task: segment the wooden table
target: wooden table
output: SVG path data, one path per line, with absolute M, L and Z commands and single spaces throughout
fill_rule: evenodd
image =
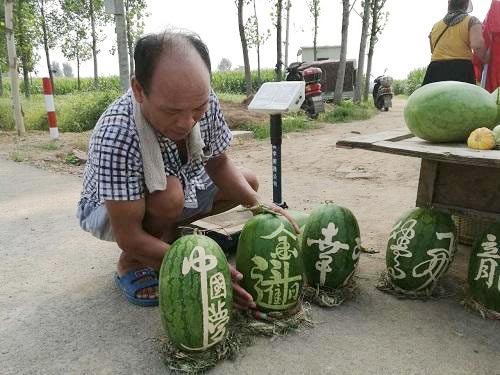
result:
M 466 144 L 435 144 L 427 142 L 410 134 L 407 128 L 355 137 L 350 139 L 337 141 L 337 147 L 344 148 L 356 148 L 407 156 L 422 158 L 416 203 L 417 207 L 433 208 L 446 212 L 463 216 L 500 221 L 500 150 L 482 151 L 469 149 Z

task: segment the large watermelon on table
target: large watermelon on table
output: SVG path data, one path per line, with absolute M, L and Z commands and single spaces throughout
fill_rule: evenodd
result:
M 291 224 L 282 216 L 267 213 L 257 215 L 248 221 L 241 232 L 238 244 L 236 258 L 236 267 L 243 275 L 240 285 L 251 294 L 259 310 L 266 311 L 282 311 L 291 309 L 298 303 L 303 284 L 303 266 L 298 239 L 298 234 L 294 232 Z
M 453 259 L 456 249 L 456 230 L 455 225 L 450 215 L 430 209 L 416 208 L 401 217 L 393 228 L 391 232 L 387 247 L 386 258 L 387 271 L 393 285 L 405 291 L 412 292 L 427 292 L 432 291 L 440 277 L 447 271 Z
M 500 252 L 499 248 L 500 236 L 500 224 L 493 224 L 475 241 L 470 259 L 468 277 L 469 288 L 472 295 L 475 300 L 487 308 L 500 313 Z
M 195 234 L 181 237 L 173 243 L 163 260 L 160 272 L 159 283 L 160 300 L 159 301 L 162 323 L 171 341 L 181 349 L 189 351 L 203 351 L 221 341 L 225 336 L 227 324 L 230 318 L 232 306 L 232 289 L 230 272 L 228 264 L 223 252 L 216 242 L 205 236 Z
M 312 210 L 305 227 L 302 240 L 302 248 L 305 272 L 307 277 L 308 285 L 336 289 L 344 285 L 352 276 L 356 268 L 361 250 L 361 243 L 359 227 L 356 218 L 350 210 L 335 204 L 324 204 Z
M 409 98 L 404 111 L 405 122 L 412 133 L 418 137 L 431 142 L 465 142 L 472 131 L 478 128 L 485 127 L 491 129 L 497 124 L 498 109 L 496 97 L 479 86 L 461 82 L 446 81 L 428 84 L 416 90 Z

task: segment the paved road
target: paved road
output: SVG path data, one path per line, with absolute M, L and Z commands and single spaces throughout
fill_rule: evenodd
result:
M 118 250 L 114 244 L 99 242 L 79 229 L 74 214 L 81 184 L 79 178 L 57 175 L 22 164 L 0 159 L 0 374 L 162 374 L 167 373 L 154 349 L 151 339 L 162 334 L 158 308 L 141 308 L 128 304 L 113 285 L 112 275 Z M 212 373 L 219 374 L 452 374 L 500 374 L 500 323 L 484 320 L 464 310 L 456 297 L 427 302 L 397 300 L 374 289 L 377 272 L 383 268 L 383 257 L 362 256 L 359 282 L 362 290 L 356 299 L 335 310 L 314 309 L 314 318 L 318 323 L 314 329 L 275 340 L 260 339 L 236 361 L 222 364 Z M 451 285 L 456 285 L 454 274 L 463 273 L 468 253 L 462 252 L 449 279 Z

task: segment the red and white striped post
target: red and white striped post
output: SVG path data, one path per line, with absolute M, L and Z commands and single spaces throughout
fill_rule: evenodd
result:
M 59 136 L 59 131 L 58 131 L 56 115 L 54 101 L 53 92 L 51 82 L 49 78 L 43 78 L 43 87 L 45 102 L 48 118 L 50 137 L 53 139 L 57 139 Z

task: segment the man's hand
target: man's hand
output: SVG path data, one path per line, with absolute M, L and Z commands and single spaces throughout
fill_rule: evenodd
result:
M 263 213 L 263 212 L 267 211 L 271 211 L 277 214 L 284 216 L 290 223 L 294 229 L 296 233 L 300 233 L 300 227 L 294 218 L 284 209 L 280 207 L 273 203 L 271 204 L 263 204 L 261 203 L 256 206 L 250 208 L 251 211 L 255 214 Z
M 236 269 L 233 265 L 229 264 L 231 275 L 233 291 L 233 305 L 236 309 L 243 310 L 247 310 L 250 308 L 256 308 L 256 305 L 251 295 L 238 284 L 238 283 L 244 276 L 238 271 Z

